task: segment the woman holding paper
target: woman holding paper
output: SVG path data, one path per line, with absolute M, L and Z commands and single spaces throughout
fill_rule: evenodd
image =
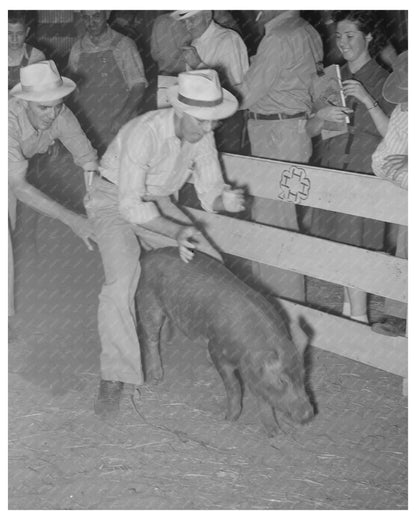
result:
M 389 116 L 394 106 L 382 99 L 382 87 L 389 72 L 378 65 L 372 57 L 383 47 L 383 33 L 376 14 L 370 11 L 335 11 L 333 17 L 336 24 L 336 38 L 337 44 L 346 62 L 341 68 L 343 92 L 346 100 L 346 107 L 328 106 L 317 111 L 307 124 L 307 130 L 312 137 L 320 134 L 325 128 L 326 122 L 334 122 L 343 123 L 347 114 L 350 122 L 345 133 L 325 139 L 320 139 L 315 150 L 316 164 L 324 167 L 368 174 L 372 174 L 371 161 L 372 154 L 386 132 Z M 313 209 L 310 234 L 334 241 L 374 250 L 383 250 L 385 223 L 370 219 L 337 213 L 325 210 Z M 367 310 L 367 294 L 359 289 L 344 288 L 344 299 L 343 314 L 361 322 L 368 323 Z M 351 269 L 360 269 L 359 265 L 351 265 Z

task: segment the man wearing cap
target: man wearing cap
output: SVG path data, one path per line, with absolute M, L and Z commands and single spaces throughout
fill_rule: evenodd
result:
M 241 109 L 248 109 L 248 132 L 252 154 L 259 157 L 304 163 L 309 161 L 312 151 L 311 140 L 304 129 L 312 107 L 310 88 L 313 76 L 316 72 L 318 63 L 322 61 L 323 52 L 321 39 L 317 31 L 307 22 L 299 16 L 299 11 L 258 11 L 256 21 L 264 28 L 265 34 L 258 47 L 256 55 L 253 59 L 239 90 L 242 97 Z M 253 273 L 270 293 L 299 301 L 304 301 L 305 295 L 303 275 L 253 262 Z M 257 222 L 295 231 L 299 230 L 295 205 L 285 202 L 254 197 L 252 209 L 252 218 Z
M 107 23 L 107 17 L 108 11 L 81 11 L 82 17 L 87 33 L 74 43 L 69 56 L 68 65 L 71 75 L 77 82 L 78 87 L 72 100 L 74 111 L 91 142 L 101 156 L 122 125 L 136 115 L 147 84 L 142 61 L 134 42 L 129 38 L 110 28 Z
M 173 12 L 171 16 L 176 20 L 182 21 L 191 36 L 191 45 L 183 47 L 182 54 L 190 70 L 205 68 L 211 68 L 216 70 L 219 75 L 221 83 L 235 94 L 249 67 L 248 53 L 244 42 L 241 37 L 236 31 L 223 27 L 215 22 L 213 18 L 213 12 L 209 10 L 183 10 Z M 223 123 L 216 133 L 216 139 L 218 150 L 224 152 L 237 153 L 241 151 L 242 134 L 244 123 L 242 112 L 236 112 L 233 116 Z
M 224 182 L 214 143 L 213 130 L 217 121 L 233 114 L 239 105 L 234 96 L 220 86 L 218 76 L 213 69 L 180 73 L 178 78 L 179 84 L 169 88 L 168 95 L 173 107 L 149 112 L 130 121 L 121 129 L 108 148 L 101 161 L 100 176 L 95 178 L 86 203 L 87 212 L 94 227 L 104 266 L 105 280 L 99 299 L 98 319 L 101 344 L 101 382 L 95 410 L 98 415 L 112 415 L 118 411 L 123 384 L 141 385 L 143 380 L 139 341 L 137 336 L 134 297 L 140 274 L 140 248 L 150 249 L 178 244 L 180 257 L 186 262 L 192 260 L 194 247 L 220 259 L 219 254 L 171 199 L 191 175 L 204 210 L 237 212 L 244 209 L 242 190 L 232 190 Z
M 386 133 L 383 139 L 379 144 L 372 157 L 372 168 L 375 175 L 386 179 L 406 190 L 408 189 L 408 50 L 398 56 L 393 64 L 393 71 L 388 77 L 383 86 L 382 95 L 388 102 L 397 104 L 390 117 Z M 372 329 L 378 333 L 391 336 L 405 335 L 406 327 L 405 319 L 407 314 L 407 305 L 386 298 L 384 306 L 385 316 L 379 321 L 372 325 Z M 396 256 L 402 258 L 408 258 L 408 230 L 407 226 L 398 225 L 397 233 Z
M 85 243 L 91 249 L 90 239 L 94 237 L 90 224 L 86 218 L 65 208 L 45 195 L 26 181 L 26 175 L 29 159 L 35 155 L 45 153 L 57 138 L 71 152 L 75 163 L 87 172 L 97 169 L 97 155 L 71 111 L 63 103 L 63 98 L 75 89 L 75 85 L 73 81 L 60 75 L 54 62 L 49 60 L 26 66 L 20 70 L 20 81 L 10 92 L 11 96 L 8 109 L 8 167 L 9 189 L 9 226 L 14 230 L 16 218 L 16 198 L 36 210 L 68 225 Z M 9 283 L 9 315 L 14 314 L 13 291 L 13 283 Z M 10 235 L 9 233 L 9 265 L 13 266 Z M 11 271 L 8 276 L 14 276 Z

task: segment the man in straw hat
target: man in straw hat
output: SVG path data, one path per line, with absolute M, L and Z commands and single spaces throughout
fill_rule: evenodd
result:
M 194 247 L 220 259 L 219 254 L 171 199 L 192 174 L 197 194 L 205 211 L 219 211 L 238 212 L 245 208 L 242 190 L 229 188 L 224 182 L 214 142 L 213 130 L 217 121 L 231 116 L 237 109 L 237 99 L 221 86 L 215 70 L 199 70 L 179 74 L 177 85 L 170 87 L 168 94 L 172 107 L 149 112 L 130 121 L 120 130 L 101 160 L 100 176 L 95 177 L 86 207 L 94 227 L 104 266 L 105 280 L 100 296 L 98 316 L 101 345 L 101 378 L 99 392 L 95 405 L 96 414 L 112 417 L 118 410 L 123 384 L 142 385 L 143 379 L 139 342 L 137 337 L 134 298 L 140 274 L 140 248 L 150 249 L 177 244 L 180 256 L 185 263 L 192 260 Z
M 63 103 L 63 98 L 75 89 L 75 82 L 60 75 L 54 62 L 50 60 L 29 65 L 20 69 L 20 81 L 10 92 L 11 96 L 8 109 L 8 167 L 9 189 L 9 228 L 14 229 L 16 220 L 16 205 L 17 199 L 34 209 L 67 224 L 86 244 L 88 248 L 92 249 L 90 241 L 94 234 L 87 218 L 71 211 L 51 199 L 26 181 L 26 176 L 29 160 L 36 154 L 47 152 L 49 147 L 56 139 L 60 140 L 73 156 L 74 162 L 86 172 L 97 169 L 97 156 L 74 115 Z M 10 231 L 9 233 L 9 315 L 14 314 L 13 283 L 13 264 Z
M 382 94 L 387 101 L 397 104 L 391 115 L 385 135 L 372 156 L 372 168 L 375 174 L 388 180 L 404 189 L 408 190 L 408 50 L 399 55 L 393 64 L 393 72 L 389 75 L 384 84 Z M 406 335 L 406 325 L 407 305 L 386 298 L 384 308 L 386 315 L 372 325 L 372 329 L 378 333 L 391 336 Z M 408 230 L 407 226 L 398 225 L 397 233 L 396 256 L 402 258 L 408 258 Z

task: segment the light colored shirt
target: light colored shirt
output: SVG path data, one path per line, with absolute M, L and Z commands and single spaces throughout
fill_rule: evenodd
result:
M 322 60 L 323 53 L 322 42 L 318 32 L 307 22 L 300 17 L 298 11 L 286 11 L 265 24 L 265 35 L 261 41 L 255 56 L 239 90 L 243 100 L 241 108 L 247 108 L 253 112 L 263 114 L 272 114 L 277 113 L 294 114 L 300 112 L 311 112 L 312 105 L 310 91 L 312 75 L 316 73 L 316 63 Z
M 222 27 L 212 20 L 205 32 L 198 38 L 192 41 L 192 44 L 196 49 L 203 63 L 203 66 L 215 69 L 219 74 L 222 84 L 226 86 L 232 87 L 241 83 L 249 67 L 248 55 L 246 46 L 239 34 L 233 30 Z
M 372 156 L 372 168 L 375 175 L 381 177 L 385 178 L 393 182 L 403 188 L 408 190 L 408 168 L 402 168 L 399 172 L 385 173 L 384 166 L 386 158 L 391 155 L 408 155 L 408 111 L 402 105 L 398 105 L 393 111 L 390 118 L 386 135 L 379 144 Z
M 190 36 L 183 22 L 173 19 L 169 12 L 157 17 L 154 22 L 151 35 L 151 56 L 157 62 L 160 72 L 175 75 L 186 70 L 186 63 L 182 55 L 181 47 L 189 44 Z
M 80 39 L 76 41 L 71 49 L 68 61 L 68 69 L 74 73 L 78 72 L 77 71 L 81 53 L 93 53 L 105 51 L 109 49 L 113 51 L 114 58 L 130 91 L 135 86 L 143 83 L 147 86 L 148 84 L 146 79 L 142 60 L 133 40 L 123 35 L 114 48 L 113 45 L 113 40 L 115 36 L 120 36 L 120 34 L 107 26 L 106 32 L 100 38 L 97 44 L 93 43 L 88 33 L 87 33 Z
M 15 173 L 24 173 L 28 166 L 28 160 L 36 154 L 46 152 L 55 139 L 59 139 L 72 155 L 76 164 L 86 170 L 96 168 L 97 155 L 75 117 L 69 108 L 63 105 L 62 110 L 53 122 L 49 129 L 36 131 L 30 122 L 23 101 L 17 98 L 10 98 L 8 112 L 8 163 L 9 175 Z
M 149 112 L 132 120 L 122 127 L 102 158 L 100 168 L 101 174 L 119 187 L 119 204 L 120 212 L 125 219 L 136 224 L 144 224 L 160 215 L 155 203 L 151 201 L 152 197 L 169 196 L 177 192 L 192 174 L 195 188 L 203 208 L 208 211 L 213 211 L 214 200 L 221 194 L 225 186 L 212 131 L 196 143 L 182 142 L 175 134 L 173 109 L 168 108 Z

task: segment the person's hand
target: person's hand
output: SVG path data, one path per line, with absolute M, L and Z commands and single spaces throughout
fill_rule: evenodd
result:
M 408 169 L 408 155 L 400 154 L 391 155 L 387 156 L 383 164 L 382 168 L 384 172 L 387 177 L 393 177 L 398 174 L 403 172 L 403 171 Z
M 177 235 L 176 238 L 178 244 L 180 257 L 186 264 L 194 258 L 194 250 L 197 249 L 213 257 L 222 262 L 222 258 L 218 251 L 215 250 L 201 232 L 193 226 L 183 226 Z
M 192 226 L 183 226 L 176 236 L 176 240 L 178 245 L 180 258 L 186 263 L 192 260 L 194 255 L 194 250 L 196 246 L 195 240 L 198 233 L 199 233 L 197 229 Z
M 182 55 L 187 64 L 193 69 L 197 69 L 202 62 L 202 61 L 195 47 L 191 46 L 185 46 L 181 48 L 182 52 Z
M 347 115 L 353 112 L 353 110 L 349 108 L 340 106 L 326 106 L 316 112 L 315 116 L 322 120 L 327 121 L 338 123 L 345 123 L 346 121 L 345 119 Z
M 233 213 L 237 213 L 243 211 L 245 208 L 245 203 L 244 190 L 240 188 L 232 189 L 227 185 L 222 193 L 222 200 L 224 207 L 225 211 Z
M 89 250 L 92 252 L 93 248 L 91 240 L 95 240 L 95 235 L 90 221 L 86 217 L 79 215 L 74 215 L 74 216 L 69 223 L 69 226 L 75 234 L 81 238 L 84 242 Z
M 362 83 L 356 80 L 347 80 L 342 83 L 343 87 L 343 90 L 345 97 L 351 96 L 354 97 L 368 107 L 373 105 L 374 100 L 362 84 Z

